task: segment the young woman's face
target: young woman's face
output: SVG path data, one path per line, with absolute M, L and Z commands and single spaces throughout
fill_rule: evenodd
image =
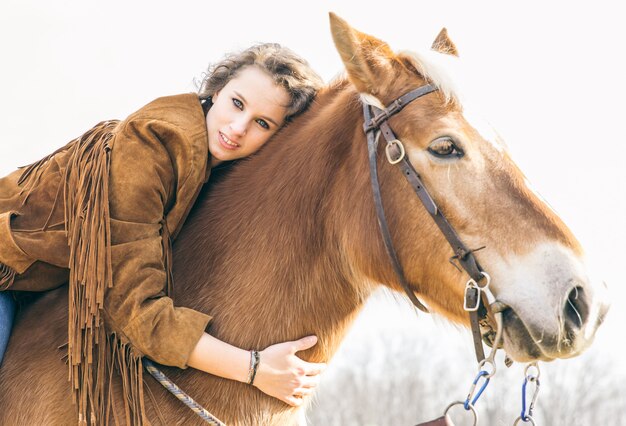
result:
M 211 166 L 215 166 L 221 162 L 243 158 L 257 151 L 283 124 L 286 116 L 286 106 L 289 102 L 289 95 L 285 89 L 276 85 L 272 79 L 267 73 L 255 66 L 249 66 L 243 69 L 218 92 L 212 96 L 213 104 L 208 112 L 206 120 L 208 133 L 209 149 L 211 156 Z

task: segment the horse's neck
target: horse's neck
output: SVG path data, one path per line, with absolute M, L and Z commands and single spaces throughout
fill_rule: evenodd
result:
M 370 292 L 351 262 L 349 245 L 354 234 L 359 233 L 359 213 L 364 210 L 362 189 L 367 190 L 366 156 L 351 164 L 356 151 L 353 141 L 359 121 L 357 106 L 347 107 L 350 96 L 343 91 L 327 94 L 318 105 L 279 134 L 257 155 L 236 165 L 221 182 L 204 194 L 186 224 L 176 245 L 175 267 L 178 303 L 189 304 L 214 316 L 212 334 L 243 347 L 258 347 L 315 333 L 326 343 L 318 350 L 319 358 L 326 359 L 335 351 L 346 329 Z M 198 283 L 205 283 L 198 292 Z M 366 171 L 356 173 L 353 168 Z

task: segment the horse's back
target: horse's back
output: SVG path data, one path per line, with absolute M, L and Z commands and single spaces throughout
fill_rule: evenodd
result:
M 15 324 L 3 363 L 0 369 L 0 425 L 74 425 L 78 423 L 76 408 L 72 402 L 71 386 L 68 381 L 67 352 L 67 285 L 42 294 L 37 294 L 18 311 Z M 146 410 L 147 418 L 156 421 L 160 418 L 166 424 L 200 425 L 204 422 L 192 411 L 186 408 L 155 381 L 144 376 Z M 115 374 L 112 388 L 113 394 L 112 405 L 108 420 L 101 421 L 97 424 L 131 424 L 133 419 L 125 411 L 122 404 L 124 396 L 119 376 Z M 165 370 L 184 385 L 183 370 L 164 367 Z
M 65 361 L 66 348 L 62 347 L 67 340 L 67 287 L 63 286 L 55 290 L 43 294 L 28 302 L 19 310 L 4 361 L 0 370 L 0 425 L 17 424 L 76 424 L 75 410 L 72 404 Z

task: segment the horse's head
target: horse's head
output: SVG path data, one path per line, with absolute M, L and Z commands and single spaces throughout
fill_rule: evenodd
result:
M 458 61 L 456 48 L 444 30 L 438 36 L 431 51 L 423 54 L 403 53 L 395 54 L 385 42 L 354 30 L 346 22 L 331 14 L 331 26 L 335 43 L 347 70 L 348 78 L 360 94 L 363 101 L 382 108 L 409 91 L 428 83 L 434 83 L 439 90 L 414 101 L 387 121 L 403 144 L 410 162 L 420 175 L 427 189 L 467 247 L 478 250 L 474 253 L 482 267 L 491 277 L 491 288 L 497 300 L 508 307 L 504 312 L 504 348 L 517 361 L 536 359 L 548 360 L 575 356 L 588 347 L 608 308 L 604 296 L 604 284 L 594 281 L 586 269 L 581 246 L 554 211 L 533 191 L 497 136 L 477 124 L 443 63 Z M 415 292 L 434 310 L 455 321 L 464 321 L 463 296 L 467 276 L 448 262 L 453 253 L 445 239 L 396 166 L 389 164 L 384 155 L 379 155 L 379 170 L 382 194 L 394 244 L 407 279 Z M 385 271 L 368 270 L 369 279 L 399 288 L 398 280 L 390 267 Z M 383 252 L 382 263 L 389 259 Z M 376 228 L 373 233 L 381 239 Z

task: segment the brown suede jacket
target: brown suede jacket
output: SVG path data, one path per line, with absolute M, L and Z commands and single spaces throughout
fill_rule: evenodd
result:
M 210 172 L 207 132 L 204 112 L 196 93 L 158 98 L 122 121 L 104 122 L 56 152 L 25 169 L 18 170 L 0 180 L 0 290 L 45 291 L 70 281 L 70 318 L 84 314 L 95 319 L 77 325 L 80 337 L 72 337 L 73 329 L 70 323 L 70 364 L 74 350 L 79 351 L 92 329 L 97 329 L 103 320 L 109 335 L 115 335 L 121 344 L 130 346 L 136 359 L 145 355 L 162 364 L 185 368 L 190 354 L 211 319 L 208 315 L 182 307 L 176 307 L 167 295 L 171 284 L 171 241 L 178 233 Z M 90 358 L 89 354 L 76 352 L 74 363 Z

